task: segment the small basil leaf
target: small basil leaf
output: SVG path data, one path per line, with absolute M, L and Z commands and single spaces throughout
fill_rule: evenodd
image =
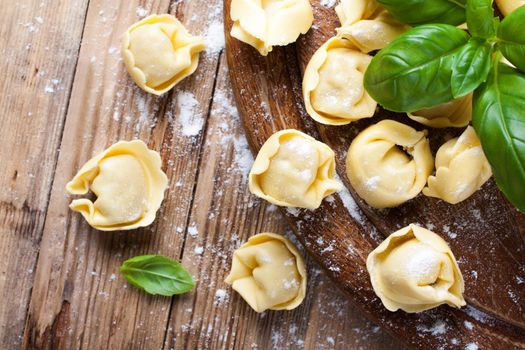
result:
M 525 73 L 525 5 L 515 10 L 503 19 L 498 28 L 498 35 L 499 41 L 498 46 L 503 55 L 514 65 L 521 71 Z
M 398 112 L 411 112 L 445 103 L 454 99 L 451 89 L 452 68 L 460 50 L 469 41 L 469 34 L 453 26 L 444 24 L 433 24 L 416 27 L 397 38 L 388 46 L 380 51 L 372 60 L 365 74 L 364 84 L 371 97 L 387 109 Z
M 382 5 L 395 17 L 402 22 L 413 25 L 419 25 L 429 23 L 442 23 L 454 25 L 458 25 L 465 22 L 465 7 L 466 0 L 377 0 Z
M 491 66 L 491 59 L 492 47 L 488 42 L 473 38 L 461 49 L 461 50 L 453 65 L 453 70 L 451 83 L 452 91 L 454 98 L 462 97 L 476 89 L 479 85 L 485 81 L 490 70 Z
M 525 213 L 525 113 L 525 75 L 505 64 L 495 63 L 486 83 L 476 90 L 473 103 L 473 125 L 480 139 L 487 158 L 491 164 L 496 181 L 499 187 L 513 205 L 517 207 L 520 211 Z
M 472 36 L 485 39 L 493 37 L 496 35 L 495 29 L 493 21 L 494 15 L 494 10 L 492 4 L 493 0 L 467 0 L 466 17 L 468 29 Z
M 157 295 L 170 296 L 187 292 L 194 288 L 195 283 L 192 277 L 186 269 L 178 262 L 163 256 L 157 255 L 145 255 L 132 258 L 124 262 L 120 269 L 120 271 L 128 281 L 132 285 L 152 295 Z

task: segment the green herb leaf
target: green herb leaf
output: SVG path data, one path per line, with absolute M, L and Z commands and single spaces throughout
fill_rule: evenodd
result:
M 364 84 L 371 97 L 387 109 L 398 112 L 411 112 L 445 103 L 454 99 L 451 89 L 451 82 L 452 70 L 456 60 L 463 47 L 469 41 L 469 34 L 453 26 L 444 24 L 434 24 L 432 25 L 424 25 L 414 28 L 397 38 L 388 46 L 380 51 L 372 60 L 365 74 Z
M 498 36 L 499 40 L 498 47 L 504 56 L 521 71 L 525 73 L 525 5 L 515 10 L 503 19 L 498 28 Z
M 124 262 L 119 271 L 123 274 L 130 284 L 152 295 L 157 295 L 170 296 L 187 292 L 194 288 L 195 283 L 192 277 L 186 269 L 178 262 L 163 256 L 157 255 L 145 255 L 132 258 Z
M 468 29 L 472 36 L 485 39 L 491 38 L 495 36 L 496 32 L 493 20 L 494 16 L 494 12 L 492 4 L 493 0 L 467 0 L 466 17 Z
M 517 207 L 520 211 L 525 213 L 525 88 L 525 75 L 505 64 L 495 63 L 487 81 L 475 92 L 473 106 L 473 125 L 480 139 L 487 158 L 491 164 L 496 181 L 499 187 L 513 205 Z
M 485 81 L 490 70 L 491 66 L 491 59 L 492 47 L 490 44 L 483 40 L 472 38 L 461 50 L 457 58 L 454 63 L 451 83 L 452 91 L 454 98 L 462 97 L 476 89 L 479 85 Z
M 444 23 L 454 25 L 458 25 L 465 22 L 465 7 L 466 0 L 377 0 L 382 5 L 395 17 L 402 22 L 413 25 L 419 25 L 429 23 Z

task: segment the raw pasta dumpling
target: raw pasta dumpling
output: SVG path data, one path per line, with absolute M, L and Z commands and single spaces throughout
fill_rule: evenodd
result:
M 472 94 L 465 95 L 467 96 L 449 102 L 432 108 L 422 110 L 407 114 L 411 119 L 427 126 L 436 128 L 455 127 L 464 127 L 468 125 L 472 117 Z
M 205 47 L 204 40 L 200 37 L 190 35 L 182 23 L 172 16 L 166 15 L 152 15 L 136 23 L 128 29 L 123 38 L 123 58 L 129 73 L 137 85 L 145 91 L 156 95 L 160 95 L 168 91 L 184 78 L 192 74 L 197 68 L 199 60 L 199 54 Z
M 342 0 L 335 9 L 341 23 L 341 27 L 337 29 L 338 35 L 350 40 L 360 50 L 366 53 L 384 48 L 394 39 L 410 28 L 410 27 L 401 23 L 395 19 L 381 6 L 374 0 Z
M 370 253 L 367 259 L 367 267 L 375 293 L 389 311 L 396 311 L 400 309 L 408 313 L 421 312 L 445 304 L 455 307 L 460 307 L 466 305 L 463 295 L 464 289 L 464 281 L 455 257 L 446 242 L 436 234 L 424 228 L 412 224 L 393 233 L 375 249 Z
M 146 145 L 140 139 L 128 142 L 121 141 L 113 145 L 87 162 L 66 186 L 68 192 L 75 195 L 84 195 L 90 190 L 98 197 L 94 202 L 86 198 L 73 200 L 69 207 L 74 211 L 81 213 L 86 220 L 92 227 L 103 231 L 126 230 L 147 226 L 153 222 L 157 212 L 164 197 L 164 193 L 168 183 L 167 177 L 162 170 L 160 155 L 156 152 L 148 149 Z
M 459 138 L 455 138 L 450 140 L 440 147 L 436 156 L 436 174 L 428 178 L 428 185 L 422 192 L 427 196 L 439 198 L 449 203 L 454 204 L 458 203 L 468 198 L 482 186 L 492 175 L 491 167 L 483 152 L 480 141 L 477 136 L 473 128 L 470 125 Z
M 508 15 L 519 7 L 525 5 L 525 0 L 496 0 L 496 3 L 498 7 L 505 16 L 507 16 Z
M 311 117 L 319 123 L 331 125 L 344 125 L 360 119 L 373 117 L 377 104 L 366 91 L 363 84 L 364 74 L 370 62 L 372 57 L 361 52 L 348 40 L 337 37 L 333 37 L 320 47 L 312 57 L 307 66 L 304 75 L 302 89 L 306 110 Z
M 278 132 L 271 136 L 262 147 L 257 156 L 249 175 L 249 189 L 255 195 L 279 206 L 296 207 L 314 209 L 319 207 L 323 198 L 341 189 L 341 185 L 335 178 L 335 154 L 328 146 L 297 130 L 290 129 Z
M 300 34 L 305 34 L 309 29 L 313 22 L 313 12 L 309 0 L 232 0 L 230 16 L 233 22 L 231 35 L 241 41 L 250 45 L 259 51 L 261 55 L 265 56 L 272 51 L 273 46 L 282 46 L 295 42 Z
M 397 206 L 418 195 L 426 184 L 426 180 L 433 170 L 433 159 L 425 132 L 418 131 L 408 126 L 392 120 L 384 120 L 369 127 L 363 131 L 355 138 L 350 146 L 346 161 L 347 175 L 351 184 L 359 196 L 365 200 L 368 204 L 376 208 L 385 208 Z
M 231 271 L 224 281 L 231 285 L 256 312 L 263 312 L 267 310 L 292 310 L 301 304 L 306 294 L 307 276 L 304 261 L 294 244 L 284 237 L 273 233 L 263 233 L 254 236 L 234 252 Z

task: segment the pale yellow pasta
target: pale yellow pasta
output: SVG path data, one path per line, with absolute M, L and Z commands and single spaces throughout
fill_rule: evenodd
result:
M 483 152 L 480 142 L 473 128 L 470 125 L 459 138 L 455 138 L 450 140 L 440 147 L 436 156 L 436 174 L 429 177 L 427 187 L 422 192 L 427 196 L 439 198 L 449 203 L 454 204 L 458 203 L 468 198 L 480 188 L 492 175 L 491 167 Z
M 158 153 L 148 149 L 146 145 L 139 140 L 129 142 L 121 141 L 113 145 L 87 162 L 67 185 L 66 188 L 69 193 L 81 196 L 91 190 L 98 198 L 93 202 L 86 198 L 73 200 L 69 207 L 74 211 L 81 213 L 86 220 L 92 227 L 103 231 L 126 230 L 147 226 L 153 222 L 157 212 L 164 197 L 164 193 L 168 183 L 167 177 L 161 169 L 161 160 Z
M 384 48 L 394 39 L 409 29 L 409 26 L 403 24 L 395 19 L 381 6 L 374 0 L 341 0 L 340 4 L 335 8 L 341 24 L 341 28 L 337 28 L 337 34 L 349 40 L 360 50 L 366 53 Z
M 439 106 L 407 114 L 411 119 L 427 126 L 436 128 L 455 127 L 464 127 L 468 125 L 472 117 L 472 94 L 469 94 L 464 97 L 452 101 Z
M 313 22 L 313 12 L 309 0 L 232 0 L 230 15 L 233 22 L 231 33 L 232 36 L 250 45 L 259 51 L 261 55 L 265 56 L 272 51 L 273 46 L 283 46 L 295 42 L 300 34 L 305 34 L 310 28 Z
M 244 244 L 234 252 L 230 274 L 226 278 L 225 282 L 231 285 L 256 312 L 263 312 L 267 310 L 290 310 L 299 306 L 304 299 L 306 293 L 307 275 L 304 261 L 294 244 L 284 237 L 273 233 L 263 233 L 252 237 Z
M 313 209 L 318 208 L 325 197 L 341 189 L 341 185 L 335 178 L 335 154 L 328 146 L 297 130 L 290 129 L 278 132 L 271 136 L 265 143 L 258 154 L 249 175 L 249 190 L 255 195 L 279 206 L 296 207 Z
M 416 225 L 412 224 L 393 233 L 375 249 L 370 253 L 367 259 L 367 267 L 375 293 L 389 311 L 396 311 L 400 309 L 408 313 L 421 312 L 445 304 L 455 307 L 460 307 L 466 305 L 463 295 L 464 291 L 464 282 L 461 272 L 454 256 L 446 242 L 436 234 Z
M 182 24 L 174 16 L 166 15 L 152 15 L 136 23 L 128 29 L 123 38 L 123 58 L 129 73 L 137 85 L 147 92 L 157 95 L 160 95 L 168 91 L 184 78 L 190 75 L 196 70 L 199 60 L 199 54 L 205 47 L 204 40 L 200 37 L 190 35 Z
M 377 104 L 366 91 L 363 84 L 364 74 L 370 62 L 372 57 L 359 51 L 350 41 L 337 37 L 333 37 L 320 47 L 312 57 L 306 68 L 303 79 L 303 94 L 305 106 L 308 113 L 317 122 L 330 125 L 344 125 L 360 119 L 373 117 Z
M 525 5 L 525 0 L 496 0 L 496 3 L 501 12 L 506 16 L 508 15 L 519 7 Z
M 349 149 L 346 161 L 347 175 L 351 184 L 359 196 L 365 200 L 368 204 L 376 208 L 395 207 L 417 196 L 422 190 L 433 169 L 433 159 L 425 132 L 420 132 L 408 126 L 392 120 L 383 120 L 361 132 L 353 141 Z

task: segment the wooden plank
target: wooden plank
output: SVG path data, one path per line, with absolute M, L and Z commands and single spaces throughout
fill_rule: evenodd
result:
M 308 258 L 309 282 L 308 292 L 305 302 L 296 310 L 257 314 L 235 293 L 223 281 L 229 271 L 233 250 L 254 234 L 267 231 L 291 235 L 279 211 L 250 194 L 247 188 L 247 175 L 253 160 L 234 104 L 224 56 L 222 58 L 211 113 L 209 118 L 205 144 L 194 200 L 189 222 L 195 229 L 194 234 L 186 237 L 182 261 L 198 280 L 197 289 L 185 297 L 175 299 L 164 349 L 312 349 L 353 348 L 362 347 L 367 349 L 384 348 L 397 349 L 401 347 L 377 327 L 365 320 L 361 313 L 355 310 L 340 291 L 335 289 L 313 261 Z
M 184 244 L 184 234 L 196 177 L 203 134 L 200 130 L 205 128 L 218 60 L 217 51 L 211 50 L 202 56 L 198 71 L 176 88 L 174 92 L 160 98 L 149 96 L 134 86 L 121 63 L 119 51 L 121 34 L 141 15 L 148 13 L 164 13 L 169 10 L 185 23 L 191 32 L 202 32 L 204 25 L 218 10 L 214 3 L 167 1 L 114 1 L 91 0 L 90 4 L 63 138 L 44 231 L 24 340 L 24 347 L 69 349 L 80 348 L 161 348 L 164 338 L 164 326 L 167 322 L 170 299 L 150 297 L 128 286 L 118 273 L 118 269 L 123 260 L 142 253 L 160 253 L 177 259 Z M 147 142 L 151 148 L 160 151 L 170 182 L 170 187 L 158 220 L 149 228 L 131 232 L 113 233 L 95 232 L 76 214 L 67 209 L 70 199 L 65 193 L 64 186 L 86 160 L 117 140 L 139 138 Z M 180 119 L 181 114 L 188 117 L 194 128 L 186 130 Z
M 0 349 L 17 348 L 20 344 L 34 275 L 33 271 L 36 262 L 61 136 L 73 78 L 88 0 L 50 2 L 37 0 L 3 1 L 0 16 L 0 69 L 2 76 L 0 83 L 1 126 L 0 130 L 2 169 L 0 180 L 0 257 L 0 338 Z

